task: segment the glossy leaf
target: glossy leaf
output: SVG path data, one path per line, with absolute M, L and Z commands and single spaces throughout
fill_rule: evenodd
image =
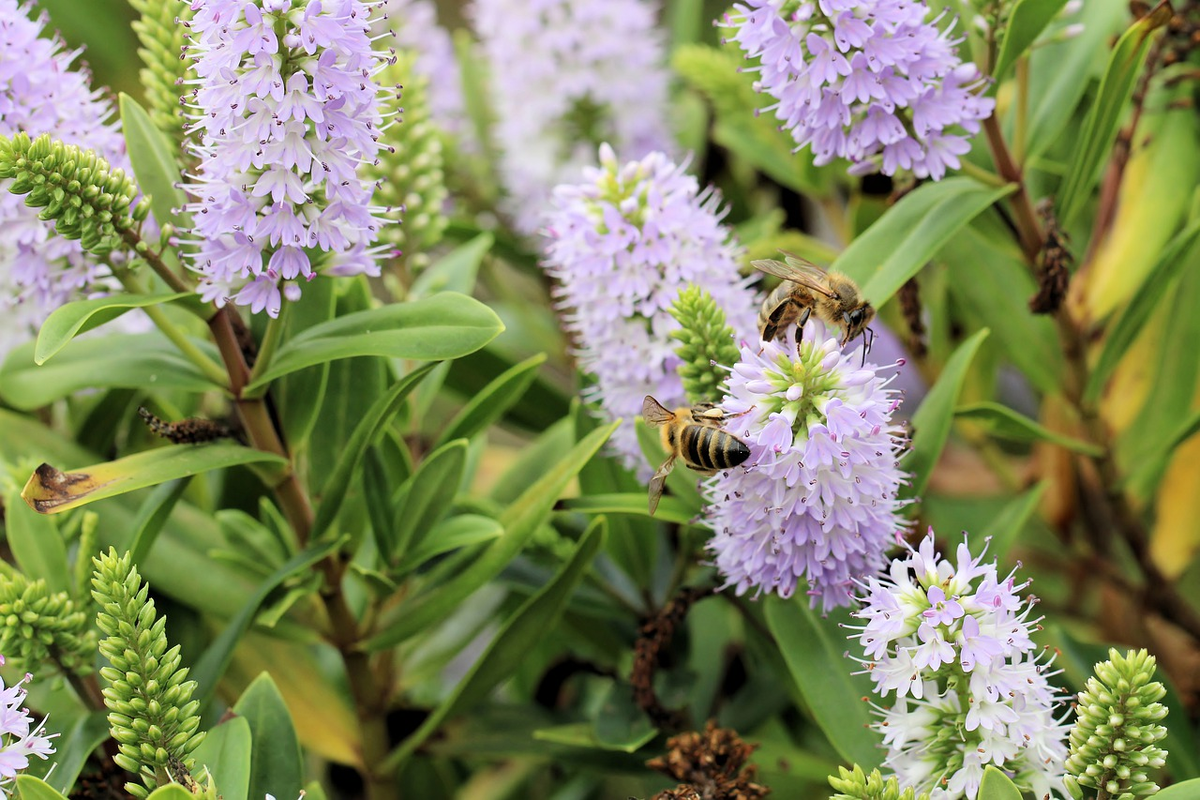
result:
M 647 715 L 635 702 L 632 686 L 621 680 L 612 682 L 596 715 L 594 726 L 597 739 L 609 749 L 631 752 L 639 747 L 646 739 L 647 735 L 655 732 L 656 728 Z
M 29 479 L 20 496 L 39 513 L 59 513 L 103 499 L 177 479 L 237 465 L 261 463 L 283 466 L 286 462 L 282 457 L 234 444 L 217 443 L 204 445 L 176 445 L 145 451 L 113 461 L 64 472 L 43 463 Z
M 432 361 L 456 358 L 479 349 L 503 330 L 503 325 L 493 311 L 472 298 L 452 293 L 442 293 L 418 301 L 394 304 L 342 316 L 304 331 L 282 345 L 266 371 L 246 387 L 248 392 L 261 392 L 274 379 L 312 365 L 359 356 L 376 356 L 409 360 Z
M 1165 787 L 1153 796 L 1158 800 L 1195 800 L 1195 798 L 1200 797 L 1200 778 L 1194 778 L 1189 780 L 1178 783 Z
M 570 401 L 566 394 L 558 385 L 542 377 L 539 371 L 534 376 L 521 402 L 510 407 L 504 415 L 505 422 L 531 431 L 540 432 L 546 429 L 556 420 L 560 420 L 569 413 Z M 515 366 L 515 360 L 493 344 L 469 355 L 451 362 L 445 380 L 445 386 L 468 398 L 485 390 L 495 378 Z
M 33 410 L 84 389 L 122 388 L 182 391 L 200 393 L 219 388 L 158 333 L 114 335 L 72 341 L 60 350 L 53 360 L 41 366 L 34 365 L 33 357 L 35 342 L 30 342 L 12 349 L 0 370 L 0 397 L 19 410 Z M 219 358 L 215 348 L 200 342 L 195 342 L 215 360 Z
M 15 781 L 18 794 L 21 800 L 67 800 L 67 798 L 41 779 L 28 775 L 17 775 Z
M 128 156 L 140 189 L 148 197 L 155 219 L 161 224 L 170 223 L 182 231 L 189 227 L 188 219 L 182 213 L 176 214 L 175 210 L 182 209 L 186 202 L 184 192 L 176 186 L 181 180 L 180 168 L 173 154 L 173 148 L 169 140 L 153 123 L 144 109 L 129 95 L 120 93 L 119 101 L 122 131 L 126 139 Z
M 66 544 L 54 521 L 38 513 L 21 501 L 15 489 L 5 497 L 5 527 L 8 544 L 22 573 L 32 581 L 43 579 L 51 592 L 69 592 L 71 572 L 68 567 Z
M 954 408 L 969 366 L 980 346 L 990 332 L 986 328 L 977 332 L 959 346 L 945 365 L 937 381 L 928 393 L 912 419 L 913 436 L 910 449 L 901 462 L 901 467 L 912 474 L 911 483 L 900 491 L 904 497 L 917 497 L 922 494 L 945 445 L 951 429 Z
M 535 740 L 576 747 L 632 753 L 636 752 L 656 738 L 660 732 L 651 725 L 646 725 L 640 734 L 625 741 L 608 741 L 600 738 L 594 724 L 588 722 L 566 724 L 535 730 L 532 735 Z
M 1047 441 L 1081 454 L 1096 456 L 1102 455 L 1102 449 L 1092 444 L 1056 433 L 1014 410 L 995 402 L 980 402 L 958 407 L 954 412 L 957 417 L 979 423 L 985 427 L 992 436 L 1017 441 Z
M 429 531 L 428 535 L 424 536 L 418 546 L 410 548 L 400 560 L 393 572 L 397 575 L 403 575 L 416 569 L 435 557 L 458 549 L 482 544 L 498 538 L 503 534 L 503 529 L 498 521 L 489 517 L 473 514 L 462 514 L 443 521 Z
M 250 626 L 261 606 L 270 594 L 286 580 L 307 570 L 319 561 L 332 553 L 341 543 L 341 539 L 312 543 L 306 550 L 295 555 L 276 570 L 258 586 L 233 619 L 224 626 L 219 636 L 211 643 L 192 668 L 190 678 L 198 683 L 196 698 L 203 710 L 214 695 L 218 684 L 230 662 L 234 649 Z
M 1034 515 L 1041 499 L 1049 485 L 1047 481 L 1042 481 L 1009 502 L 993 518 L 990 524 L 980 532 L 983 537 L 991 540 L 990 553 L 1002 561 L 1013 543 Z
M 1164 470 L 1178 447 L 1200 432 L 1200 410 L 1192 412 L 1176 426 L 1174 430 L 1167 436 L 1160 449 L 1151 457 L 1136 465 L 1126 478 L 1124 482 L 1140 494 L 1150 492 L 1161 478 Z
M 830 268 L 844 273 L 861 285 L 865 297 L 878 307 L 886 303 L 899 288 L 928 262 L 953 235 L 986 209 L 1012 192 L 1016 186 L 994 187 L 986 186 L 966 177 L 951 177 L 942 181 L 923 184 L 905 196 L 851 243 L 833 263 Z
M 1133 23 L 1117 42 L 1111 54 L 1097 95 L 1084 124 L 1081 139 L 1074 147 L 1075 156 L 1056 198 L 1060 224 L 1070 226 L 1085 204 L 1098 177 L 1103 163 L 1111 150 L 1136 80 L 1140 73 L 1155 30 L 1168 22 L 1173 14 L 1170 4 L 1162 3 L 1144 17 Z
M 1090 372 L 1085 390 L 1085 398 L 1093 403 L 1100 395 L 1105 383 L 1156 310 L 1161 308 L 1162 302 L 1175 277 L 1190 265 L 1194 265 L 1200 256 L 1200 222 L 1195 222 L 1175 237 L 1154 266 L 1124 310 L 1107 333 L 1100 355 Z
M 871 695 L 871 681 L 844 655 L 849 647 L 846 632 L 839 624 L 853 622 L 844 608 L 824 615 L 808 607 L 807 599 L 802 595 L 785 600 L 771 594 L 764 604 L 767 623 L 791 674 L 812 713 L 814 720 L 843 759 L 861 766 L 868 771 L 879 765 L 882 755 L 879 736 L 869 728 L 872 718 L 869 705 L 862 699 Z
M 985 769 L 976 800 L 1023 800 L 1023 796 L 1020 790 L 1009 777 L 992 765 L 988 765 Z
M 482 233 L 438 259 L 422 271 L 413 282 L 409 292 L 410 299 L 418 299 L 447 291 L 470 295 L 474 289 L 477 274 L 483 259 L 491 249 L 494 243 L 494 236 L 490 233 Z
M 250 727 L 246 719 L 235 716 L 224 721 L 208 730 L 204 739 L 193 753 L 197 763 L 207 767 L 222 800 L 248 800 L 248 795 L 251 766 L 252 739 Z
M 134 534 L 129 546 L 130 557 L 134 564 L 143 564 L 162 529 L 190 482 L 186 478 L 161 484 L 144 500 L 138 511 L 134 526 Z
M 192 296 L 187 292 L 152 295 L 130 295 L 118 294 L 67 303 L 55 309 L 41 326 L 34 348 L 34 363 L 40 366 L 58 352 L 77 335 L 96 328 L 119 317 L 134 308 L 141 308 L 170 302 Z
M 609 494 L 597 494 L 563 500 L 561 505 L 565 509 L 590 514 L 610 514 L 627 515 L 651 518 L 649 512 L 647 495 L 643 493 L 613 493 Z M 684 502 L 674 496 L 663 496 L 652 519 L 659 521 L 685 525 L 693 523 L 698 513 Z
M 443 618 L 466 598 L 494 577 L 516 557 L 535 530 L 545 521 L 558 498 L 583 467 L 600 449 L 617 426 L 615 422 L 590 434 L 579 442 L 556 463 L 548 466 L 542 478 L 528 487 L 524 493 L 506 508 L 499 520 L 505 534 L 496 540 L 476 559 L 449 581 L 427 594 L 413 599 L 397 614 L 385 620 L 380 632 L 366 642 L 364 647 L 370 652 L 391 647 L 426 629 L 433 621 Z
M 307 443 L 317 422 L 329 384 L 330 364 L 326 363 L 295 372 L 276 382 L 271 389 L 276 403 L 283 432 L 291 450 L 295 451 Z M 290 305 L 287 313 L 285 338 L 290 338 L 305 330 L 333 319 L 336 311 L 335 281 L 314 281 L 306 287 L 300 300 Z
M 257 799 L 269 793 L 280 798 L 298 797 L 302 787 L 303 763 L 299 743 L 291 717 L 280 692 L 268 673 L 264 672 L 250 684 L 233 707 L 233 711 L 245 719 L 249 726 L 252 740 L 248 797 Z
M 391 529 L 383 539 L 386 548 L 382 553 L 389 564 L 405 554 L 410 546 L 419 548 L 429 536 L 433 528 L 447 513 L 462 481 L 467 457 L 467 440 L 457 439 L 440 447 L 421 463 L 416 472 L 397 492 L 398 499 Z
M 1066 4 L 1067 0 L 1018 0 L 1011 7 L 1007 22 L 1004 27 L 998 55 L 992 72 L 993 86 L 998 86 L 1008 70 L 1029 48 Z
M 405 399 L 435 365 L 431 363 L 421 366 L 402 378 L 386 393 L 377 400 L 359 422 L 350 438 L 340 453 L 336 464 L 323 486 L 311 534 L 313 538 L 319 537 L 333 522 L 345 498 L 355 471 L 361 463 L 367 449 L 400 409 Z
M 527 600 L 504 624 L 480 657 L 446 700 L 433 711 L 416 731 L 404 741 L 384 762 L 390 767 L 398 766 L 409 756 L 452 715 L 464 712 L 483 700 L 489 692 L 511 674 L 527 658 L 529 649 L 552 630 L 565 609 L 567 600 L 582 580 L 596 554 L 601 548 L 605 534 L 604 522 L 601 518 L 592 524 L 578 543 L 570 559 L 547 585 Z
M 499 419 L 513 406 L 520 402 L 537 374 L 537 370 L 546 360 L 545 354 L 538 354 L 523 361 L 501 374 L 479 393 L 475 394 L 443 430 L 434 446 L 437 447 L 455 439 L 470 439 Z

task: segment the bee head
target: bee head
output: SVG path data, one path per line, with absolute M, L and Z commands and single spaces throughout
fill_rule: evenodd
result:
M 843 347 L 855 338 L 863 334 L 875 315 L 873 307 L 868 303 L 864 303 L 843 314 L 843 321 L 846 326 L 845 334 L 841 343 Z

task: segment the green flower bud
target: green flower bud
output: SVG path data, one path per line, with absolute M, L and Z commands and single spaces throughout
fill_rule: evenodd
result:
M 49 592 L 44 579 L 30 582 L 24 575 L 0 576 L 0 619 L 5 619 L 5 624 L 0 630 L 0 650 L 17 669 L 37 675 L 55 667 L 64 672 L 83 675 L 93 671 L 94 654 L 96 650 L 96 634 L 90 629 L 89 617 L 66 592 Z M 11 621 L 13 616 L 19 617 L 21 625 Z
M 143 64 L 139 77 L 144 88 L 147 111 L 155 126 L 170 137 L 181 148 L 184 138 L 184 117 L 180 102 L 181 88 L 193 75 L 191 68 L 192 60 L 181 57 L 188 31 L 185 24 L 194 14 L 190 3 L 182 3 L 177 0 L 131 0 L 131 5 L 141 16 L 131 24 L 140 44 L 138 54 Z
M 683 362 L 678 369 L 690 403 L 719 402 L 726 392 L 722 387 L 725 372 L 717 366 L 732 367 L 738 360 L 739 352 L 733 338 L 735 333 L 726 323 L 725 314 L 709 293 L 691 285 L 682 291 L 669 311 L 682 327 L 670 335 L 681 343 L 676 348 L 676 352 Z
M 117 763 L 140 777 L 144 785 L 128 782 L 124 788 L 138 798 L 145 798 L 155 787 L 169 781 L 174 773 L 167 771 L 173 763 L 190 772 L 195 764 L 190 754 L 203 738 L 203 734 L 190 735 L 199 726 L 198 703 L 190 699 L 196 682 L 184 681 L 188 670 L 180 667 L 179 646 L 169 647 L 164 633 L 165 618 L 156 618 L 154 604 L 128 554 L 118 557 L 113 549 L 93 560 L 92 595 L 101 608 L 96 624 L 107 637 L 100 644 L 100 652 L 113 664 L 122 663 L 126 668 L 103 668 L 100 675 L 110 684 L 102 691 L 109 711 L 108 722 L 120 752 Z M 164 691 L 164 685 L 175 685 L 174 691 Z
M 131 206 L 139 190 L 130 178 L 90 150 L 85 151 L 44 135 L 32 140 L 23 132 L 8 138 L 0 136 L 0 179 L 13 179 L 8 188 L 14 194 L 26 195 L 26 205 L 41 208 L 40 219 L 55 222 L 57 232 L 67 238 L 80 240 L 82 247 L 90 253 L 102 255 L 122 246 L 121 233 L 135 228 L 136 222 Z
M 864 773 L 860 766 L 854 765 L 853 771 L 839 766 L 839 777 L 830 776 L 828 780 L 835 793 L 830 800 L 928 800 L 928 793 L 916 794 L 914 789 L 910 788 L 901 789 L 895 775 L 884 781 L 879 769 L 874 769 L 869 775 Z
M 1161 723 L 1168 711 L 1159 701 L 1165 694 L 1164 685 L 1152 679 L 1157 661 L 1144 650 L 1128 652 L 1123 656 L 1115 650 L 1109 650 L 1109 660 L 1096 665 L 1094 674 L 1078 697 L 1077 719 L 1070 735 L 1070 753 L 1065 764 L 1068 790 L 1078 798 L 1081 786 L 1103 791 L 1111 797 L 1129 798 L 1144 797 L 1156 793 L 1159 788 L 1148 776 L 1147 771 L 1161 768 L 1165 763 L 1166 751 L 1157 745 L 1166 737 L 1166 728 Z

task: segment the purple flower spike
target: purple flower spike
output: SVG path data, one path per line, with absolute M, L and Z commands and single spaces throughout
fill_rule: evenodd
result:
M 198 77 L 192 96 L 192 150 L 201 162 L 198 176 L 186 188 L 194 200 L 186 206 L 194 221 L 191 268 L 200 274 L 200 295 L 221 305 L 229 301 L 277 316 L 284 296 L 299 297 L 298 276 L 309 280 L 319 271 L 330 275 L 379 274 L 373 247 L 383 211 L 370 205 L 374 184 L 358 175 L 361 166 L 375 162 L 383 120 L 374 75 L 382 63 L 370 46 L 371 5 L 360 0 L 321 0 L 302 4 L 291 0 L 195 0 L 191 49 Z
M 95 152 L 130 173 L 124 141 L 113 118 L 113 107 L 90 88 L 88 73 L 70 69 L 81 51 L 64 51 L 60 40 L 42 36 L 48 18 L 43 14 L 31 19 L 32 4 L 0 0 L 0 134 L 7 136 L 22 131 L 34 137 L 44 134 Z M 79 242 L 54 235 L 53 224 L 39 220 L 38 210 L 25 205 L 25 198 L 0 185 L 0 354 L 29 339 L 51 311 L 63 304 L 104 288 L 103 279 L 109 272 L 83 252 Z
M 937 180 L 960 165 L 959 157 L 970 149 L 968 139 L 994 110 L 994 100 L 981 96 L 984 80 L 974 63 L 961 63 L 949 29 L 940 32 L 926 4 L 917 0 L 864 0 L 854 3 L 831 0 L 743 0 L 723 22 L 748 58 L 760 58 L 758 88 L 776 99 L 775 113 L 800 147 L 810 146 L 818 166 L 842 157 L 852 162 L 855 174 L 880 170 L 889 176 L 901 168 Z
M 606 141 L 626 157 L 639 158 L 653 151 L 671 152 L 667 118 L 669 108 L 665 42 L 655 23 L 656 5 L 646 0 L 476 0 L 472 15 L 491 78 L 492 107 L 497 115 L 495 134 L 500 153 L 499 171 L 507 196 L 505 207 L 518 230 L 529 235 L 537 230 L 554 185 L 574 181 L 581 167 L 593 164 L 597 146 Z
M 879 374 L 892 368 L 862 362 L 858 348 L 844 353 L 838 345 L 839 332 L 811 319 L 805 326 L 797 357 L 795 343 L 760 342 L 756 335 L 742 345 L 740 362 L 733 367 L 725 411 L 737 415 L 725 427 L 748 444 L 752 453 L 744 466 L 722 474 L 707 484 L 708 520 L 715 534 L 708 544 L 720 572 L 739 595 L 752 588 L 790 597 L 805 578 L 814 606 L 819 598 L 825 608 L 850 605 L 854 581 L 878 572 L 885 563 L 885 551 L 904 529 L 897 492 L 906 475 L 896 466 L 903 431 L 890 420 L 898 392 L 888 387 L 893 377 Z
M 650 472 L 637 441 L 634 419 L 640 415 L 644 395 L 651 394 L 668 408 L 687 404 L 670 333 L 680 327 L 668 311 L 681 290 L 692 283 L 709 292 L 723 306 L 729 325 L 741 336 L 754 336 L 756 313 L 754 297 L 738 270 L 738 247 L 721 221 L 720 197 L 712 190 L 701 191 L 696 179 L 659 152 L 620 166 L 611 147 L 600 147 L 600 168 L 585 167 L 583 184 L 557 186 L 543 232 L 548 238 L 544 267 L 560 284 L 555 293 L 566 330 L 572 335 L 580 369 L 596 377 L 587 399 L 597 401 L 606 419 L 625 418 L 609 442 L 624 464 L 648 479 Z
M 888 751 L 883 765 L 898 777 L 901 784 L 940 800 L 975 799 L 986 767 L 990 762 L 1011 776 L 1021 788 L 1038 797 L 1063 796 L 1062 781 L 1068 726 L 1053 716 L 1063 701 L 1047 680 L 1050 661 L 1038 655 L 1030 636 L 1040 620 L 1030 618 L 1033 599 L 1018 596 L 1025 585 L 998 576 L 996 564 L 972 557 L 964 539 L 953 562 L 939 556 L 931 529 L 918 548 L 893 561 L 887 577 L 869 577 L 856 617 L 863 622 L 854 635 L 866 655 L 861 659 L 881 696 L 887 697 L 877 727 Z

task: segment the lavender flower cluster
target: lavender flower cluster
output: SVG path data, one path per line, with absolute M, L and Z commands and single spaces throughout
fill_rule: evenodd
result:
M 819 320 L 808 321 L 799 343 L 759 342 L 756 337 L 742 345 L 740 361 L 733 367 L 723 408 L 731 417 L 725 429 L 749 444 L 751 453 L 745 467 L 718 476 L 706 485 L 707 519 L 715 534 L 708 544 L 722 577 L 741 594 L 752 588 L 790 597 L 805 577 L 814 605 L 819 597 L 825 608 L 850 605 L 855 581 L 879 571 L 885 562 L 884 552 L 905 529 L 898 492 L 906 477 L 896 464 L 904 432 L 890 420 L 899 402 L 898 391 L 888 388 L 895 375 L 881 375 L 888 368 L 861 361 L 859 349 L 843 352 L 838 343 L 839 330 L 827 330 Z
M 300 298 L 299 278 L 310 280 L 320 271 L 328 275 L 379 274 L 370 244 L 375 240 L 383 211 L 370 205 L 374 184 L 358 175 L 360 166 L 375 162 L 383 120 L 374 75 L 381 63 L 370 44 L 371 5 L 360 0 L 314 0 L 305 4 L 288 0 L 195 0 L 190 51 L 198 77 L 192 100 L 193 151 L 201 163 L 200 173 L 186 189 L 196 199 L 185 207 L 194 219 L 192 269 L 200 274 L 202 298 L 222 304 L 229 300 L 275 316 L 281 311 L 281 290 L 291 301 Z
M 954 563 L 936 553 L 932 529 L 917 548 L 892 562 L 888 576 L 867 578 L 861 608 L 854 614 L 864 623 L 855 636 L 865 652 L 864 662 L 880 696 L 896 695 L 878 725 L 888 751 L 885 763 L 905 785 L 930 792 L 934 800 L 976 796 L 987 764 L 1001 767 L 1038 798 L 1061 792 L 1067 726 L 1053 716 L 1061 700 L 1047 679 L 1048 662 L 1038 657 L 1031 636 L 1040 618 L 1031 618 L 1034 599 L 1018 597 L 1026 583 L 1016 583 L 1012 574 L 1000 579 L 995 562 L 982 564 L 983 555 L 973 557 L 965 540 L 958 546 Z
M 667 127 L 668 75 L 664 69 L 665 43 L 655 24 L 655 6 L 646 0 L 609 0 L 600 3 L 575 0 L 476 0 L 472 13 L 484 57 L 490 71 L 501 179 L 508 196 L 506 208 L 518 230 L 528 234 L 535 232 L 554 185 L 574 180 L 582 166 L 593 164 L 597 145 L 607 142 L 628 158 L 639 158 L 653 151 L 671 151 Z
M 32 725 L 33 719 L 23 704 L 27 694 L 24 684 L 33 678 L 27 673 L 23 679 L 11 686 L 6 687 L 0 677 L 0 798 L 8 798 L 15 775 L 28 768 L 30 756 L 37 756 L 44 760 L 55 751 L 51 740 L 59 735 L 44 733 L 44 719 L 35 726 Z M 0 665 L 4 664 L 4 658 L 0 655 Z
M 692 283 L 706 290 L 723 305 L 729 323 L 740 336 L 752 336 L 756 311 L 753 296 L 737 266 L 738 247 L 721 223 L 720 195 L 710 189 L 701 191 L 695 178 L 660 152 L 619 166 L 614 150 L 606 144 L 599 151 L 600 166 L 584 168 L 584 183 L 557 186 L 544 228 L 548 240 L 544 267 L 560 283 L 555 294 L 567 330 L 574 337 L 580 369 L 596 378 L 587 398 L 598 400 L 605 417 L 626 419 L 610 440 L 625 465 L 650 476 L 639 447 L 633 420 L 639 415 L 644 395 L 651 394 L 668 407 L 687 403 L 677 368 L 680 362 L 669 334 L 680 326 L 668 311 L 681 289 Z
M 888 176 L 903 168 L 921 177 L 942 178 L 970 148 L 968 138 L 993 111 L 994 101 L 981 95 L 983 79 L 974 63 L 961 63 L 949 30 L 940 32 L 926 4 L 917 0 L 748 0 L 734 5 L 734 13 L 726 16 L 723 24 L 736 30 L 732 37 L 749 58 L 760 58 L 758 88 L 777 100 L 772 109 L 800 147 L 810 147 L 819 166 L 840 157 L 852 161 L 857 172 L 880 169 Z
M 64 142 L 92 150 L 128 172 L 124 142 L 115 124 L 112 105 L 91 89 L 86 72 L 71 69 L 80 51 L 65 51 L 59 39 L 42 37 L 48 19 L 44 13 L 31 19 L 32 5 L 14 0 L 0 0 L 0 136 L 23 131 L 35 137 L 45 133 Z M 108 270 L 83 252 L 79 242 L 55 235 L 53 225 L 38 219 L 38 210 L 25 205 L 23 196 L 15 195 L 0 187 L 0 353 L 29 338 L 49 313 L 62 304 L 97 289 Z

